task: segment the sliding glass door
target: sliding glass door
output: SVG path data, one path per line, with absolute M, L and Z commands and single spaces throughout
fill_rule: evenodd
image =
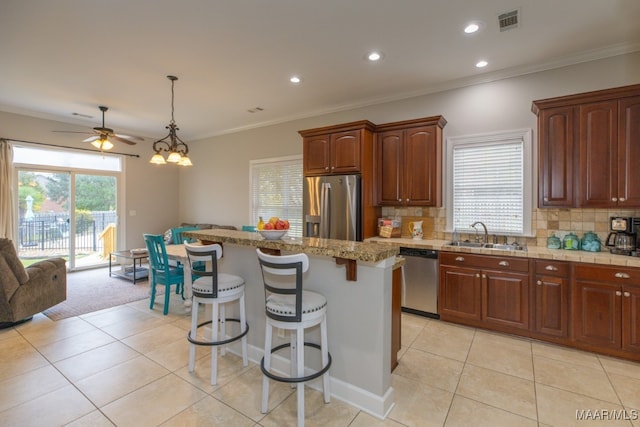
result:
M 65 153 L 60 159 L 56 159 L 60 151 L 25 148 L 14 149 L 14 161 L 17 171 L 18 223 L 18 251 L 23 263 L 28 264 L 49 257 L 63 257 L 68 260 L 68 270 L 89 268 L 107 264 L 111 252 L 115 251 L 118 232 L 118 193 L 121 174 L 119 157 L 79 153 Z M 38 162 L 36 153 L 42 156 Z

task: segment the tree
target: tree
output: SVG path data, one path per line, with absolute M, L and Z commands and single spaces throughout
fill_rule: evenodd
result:
M 81 175 L 76 175 L 76 210 L 99 211 L 105 211 L 114 210 L 116 205 L 116 181 L 115 177 L 109 176 Z

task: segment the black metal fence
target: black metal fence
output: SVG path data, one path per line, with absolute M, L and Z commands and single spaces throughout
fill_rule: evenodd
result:
M 29 218 L 22 217 L 19 222 L 18 239 L 21 249 L 27 250 L 31 249 L 42 251 L 57 251 L 63 249 L 69 249 L 70 237 L 70 215 L 66 213 L 38 213 Z M 94 211 L 96 212 L 76 213 L 75 234 L 75 251 L 96 251 L 103 246 L 99 239 L 99 235 L 109 223 L 116 223 L 117 216 L 115 211 Z

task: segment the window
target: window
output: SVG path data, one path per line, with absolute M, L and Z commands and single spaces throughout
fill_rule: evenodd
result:
M 448 170 L 447 175 L 448 197 L 447 204 L 447 222 L 449 230 L 472 232 L 471 224 L 477 221 L 483 222 L 491 233 L 515 236 L 531 235 L 531 193 L 532 189 L 531 166 L 531 129 L 525 129 L 489 134 L 447 138 L 447 148 Z
M 256 160 L 250 161 L 251 209 L 251 218 L 252 224 L 257 224 L 260 216 L 266 221 L 271 217 L 276 216 L 288 220 L 290 224 L 289 237 L 302 237 L 303 185 L 302 156 L 295 156 Z

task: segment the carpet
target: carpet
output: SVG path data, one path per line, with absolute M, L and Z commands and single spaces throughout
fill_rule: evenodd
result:
M 147 298 L 149 298 L 150 285 L 148 280 L 138 281 L 134 284 L 127 280 L 115 277 L 109 277 L 109 273 L 107 268 L 96 269 L 67 273 L 67 300 L 48 309 L 42 313 L 53 320 L 59 320 L 92 312 Z M 164 295 L 164 287 L 158 287 L 157 295 Z

